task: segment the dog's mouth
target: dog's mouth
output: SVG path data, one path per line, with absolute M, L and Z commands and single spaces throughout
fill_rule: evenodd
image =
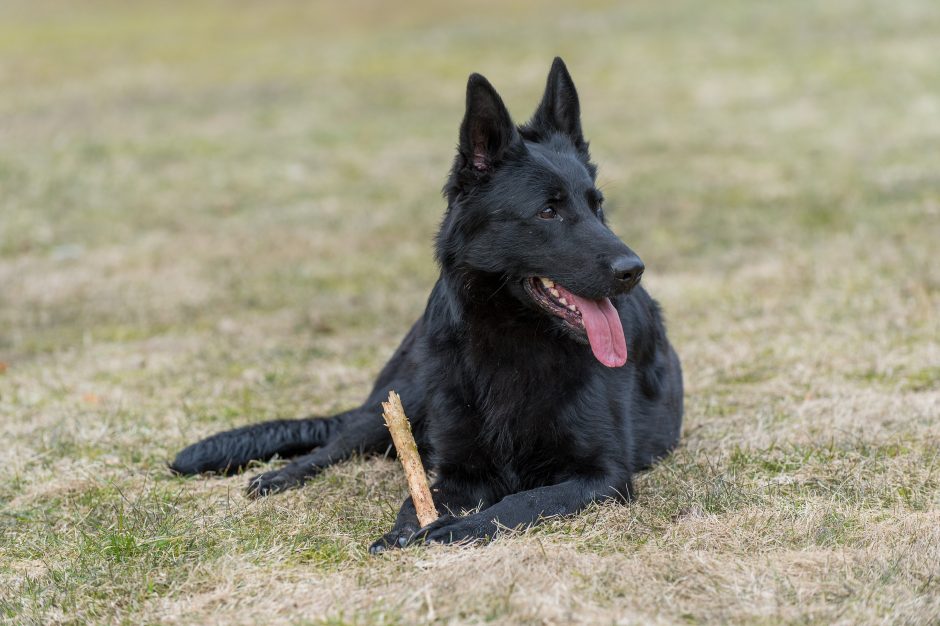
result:
M 578 296 L 548 278 L 542 277 L 531 277 L 523 282 L 526 291 L 536 304 L 546 312 L 561 319 L 564 324 L 577 334 L 586 337 L 596 358 L 607 367 L 621 367 L 627 362 L 627 349 L 621 321 L 618 313 L 608 298 L 593 300 Z

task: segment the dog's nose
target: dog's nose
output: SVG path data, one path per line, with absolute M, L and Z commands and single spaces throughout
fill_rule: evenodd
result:
M 620 290 L 627 291 L 634 287 L 639 281 L 645 269 L 645 266 L 638 256 L 634 255 L 625 255 L 615 258 L 611 264 L 611 268 L 614 279 Z

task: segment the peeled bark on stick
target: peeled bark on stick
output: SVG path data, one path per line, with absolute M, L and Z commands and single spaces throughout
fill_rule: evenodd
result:
M 383 416 L 390 433 L 405 474 L 409 492 L 414 503 L 419 523 L 423 527 L 436 520 L 439 516 L 434 504 L 429 487 L 426 474 L 418 452 L 409 421 L 405 413 L 398 395 L 395 391 L 389 391 L 389 402 L 383 402 Z

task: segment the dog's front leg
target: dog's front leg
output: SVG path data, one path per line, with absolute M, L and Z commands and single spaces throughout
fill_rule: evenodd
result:
M 437 521 L 452 519 L 462 511 L 489 506 L 492 502 L 490 491 L 485 485 L 453 480 L 439 480 L 431 487 L 432 497 L 438 512 L 441 516 Z M 388 549 L 405 547 L 420 528 L 412 498 L 409 496 L 404 502 L 398 514 L 392 530 L 374 542 L 369 549 L 371 554 L 378 554 Z
M 513 529 L 533 525 L 546 518 L 577 513 L 594 501 L 606 499 L 628 500 L 632 498 L 632 485 L 630 479 L 603 479 L 579 477 L 554 485 L 537 488 L 509 495 L 491 507 L 463 517 L 444 516 L 413 534 L 406 545 L 419 542 L 430 543 L 449 543 L 487 539 L 492 537 L 502 528 Z

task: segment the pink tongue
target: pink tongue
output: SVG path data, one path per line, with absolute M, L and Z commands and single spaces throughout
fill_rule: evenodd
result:
M 627 350 L 624 333 L 618 312 L 607 298 L 599 300 L 590 300 L 571 294 L 577 307 L 580 311 L 593 353 L 600 362 L 609 367 L 621 367 L 627 362 Z

